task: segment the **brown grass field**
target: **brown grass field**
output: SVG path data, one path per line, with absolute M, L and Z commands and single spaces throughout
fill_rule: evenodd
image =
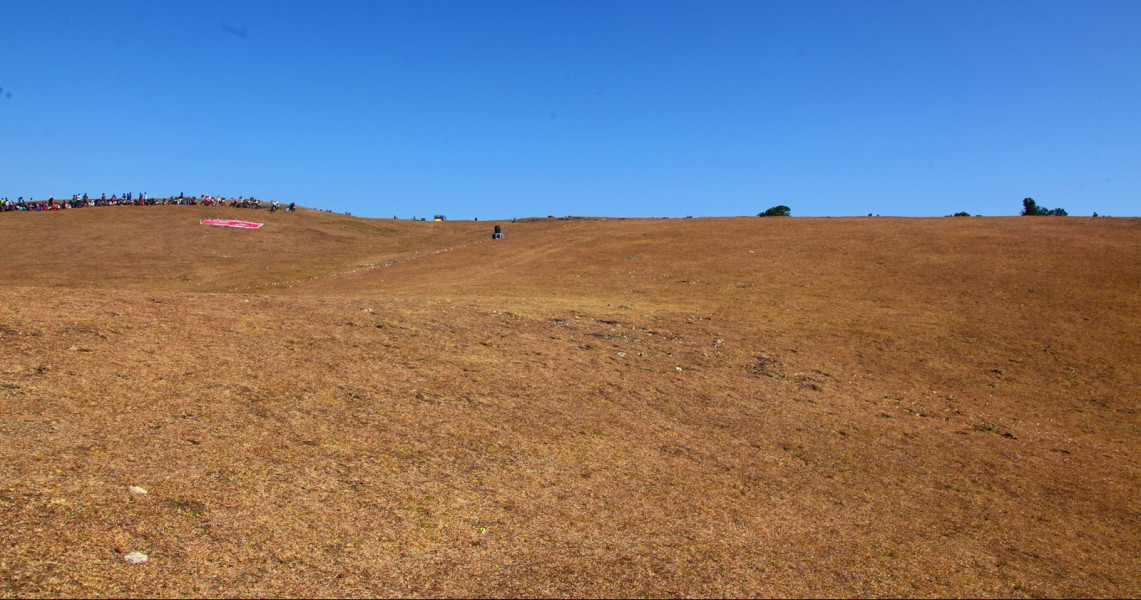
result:
M 503 223 L 505 240 L 491 241 L 492 222 L 420 222 L 363 219 L 309 210 L 292 213 L 156 205 L 0 215 L 0 597 L 134 596 L 793 597 L 1138 597 L 1141 584 L 1141 220 L 1039 217 L 902 219 L 881 218 L 547 219 Z M 254 231 L 201 226 L 211 216 L 265 222 Z M 123 560 L 133 550 L 150 556 L 144 565 Z

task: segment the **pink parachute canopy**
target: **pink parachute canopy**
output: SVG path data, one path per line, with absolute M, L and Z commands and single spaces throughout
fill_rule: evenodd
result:
M 203 225 L 210 225 L 232 227 L 250 229 L 256 229 L 262 227 L 263 223 L 256 223 L 232 220 L 207 219 L 200 222 Z

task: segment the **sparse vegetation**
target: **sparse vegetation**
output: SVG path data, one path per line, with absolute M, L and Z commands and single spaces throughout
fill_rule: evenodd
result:
M 1137 505 L 1141 451 L 1135 389 L 1141 378 L 1132 296 L 1141 286 L 1141 220 L 986 220 L 966 226 L 951 219 L 554 219 L 521 219 L 494 243 L 484 222 L 359 219 L 320 211 L 258 215 L 265 227 L 253 231 L 202 227 L 203 207 L 125 208 L 0 216 L 5 268 L 0 269 L 0 593 L 3 597 L 662 596 L 711 597 L 867 596 L 1135 597 L 1141 594 Z M 149 555 L 145 565 L 125 561 L 133 550 Z M 1028 255 L 1050 271 L 1025 268 Z

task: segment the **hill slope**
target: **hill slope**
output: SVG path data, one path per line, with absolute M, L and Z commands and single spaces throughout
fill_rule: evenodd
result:
M 1141 221 L 1112 219 L 802 219 L 548 220 L 504 224 L 505 240 L 490 241 L 492 223 L 378 221 L 308 211 L 289 215 L 194 207 L 126 207 L 0 218 L 6 265 L 0 275 L 0 451 L 1 587 L 11 596 L 100 595 L 280 595 L 711 596 L 872 595 L 1136 596 L 1141 561 L 1141 466 L 1139 457 Z M 215 216 L 265 221 L 257 231 L 210 229 L 197 222 Z M 128 566 L 121 557 L 134 549 L 151 555 L 146 565 Z
M 208 292 L 243 290 L 265 283 L 325 276 L 370 256 L 398 256 L 408 252 L 465 241 L 474 235 L 474 223 L 448 223 L 446 228 L 437 223 L 362 219 L 304 209 L 291 213 L 221 207 L 181 206 L 120 206 L 66 210 L 55 213 L 4 213 L 0 226 L 8 258 L 6 268 L 0 274 L 0 285 L 30 285 Z M 262 229 L 248 230 L 200 225 L 203 219 L 250 220 L 264 224 Z

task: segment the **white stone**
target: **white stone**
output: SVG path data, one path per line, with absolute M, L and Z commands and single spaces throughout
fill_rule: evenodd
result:
M 137 551 L 132 551 L 134 552 L 129 553 L 124 556 L 124 560 L 129 563 L 134 564 L 139 564 L 147 562 L 148 558 L 147 555 Z
M 141 487 L 135 486 L 128 486 L 128 490 L 131 494 L 138 495 L 145 495 L 149 492 L 147 490 Z

